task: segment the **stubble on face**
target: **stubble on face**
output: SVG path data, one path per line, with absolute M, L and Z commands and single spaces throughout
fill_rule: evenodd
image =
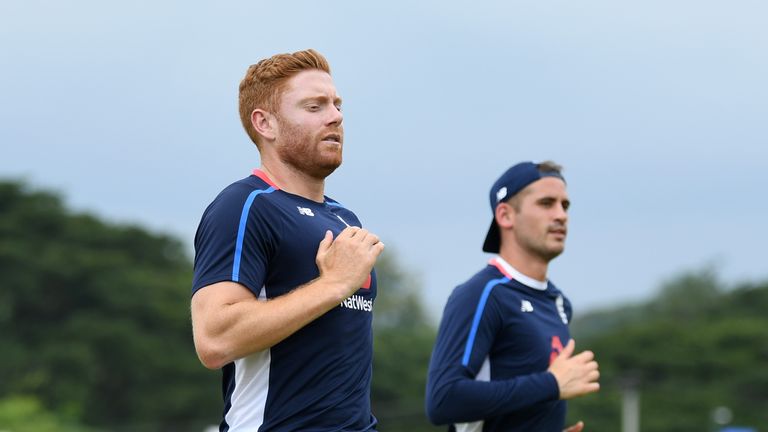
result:
M 338 168 L 342 162 L 343 134 L 343 126 L 334 126 L 326 128 L 318 133 L 314 133 L 306 127 L 292 123 L 288 120 L 278 116 L 277 120 L 280 126 L 282 142 L 277 148 L 278 155 L 282 161 L 296 170 L 313 178 L 321 180 L 326 178 Z M 341 139 L 337 145 L 328 144 L 322 139 L 329 134 L 337 134 Z
M 518 225 L 515 230 L 515 235 L 517 243 L 530 254 L 537 257 L 546 262 L 550 261 L 558 256 L 564 251 L 567 232 L 566 218 L 552 218 L 547 215 L 549 211 L 542 208 L 536 201 L 546 196 L 539 194 L 534 194 L 530 196 L 524 196 L 514 203 L 513 207 L 518 219 Z M 562 193 L 558 193 L 558 188 L 548 191 L 551 201 L 558 198 L 563 199 Z M 560 200 L 551 205 L 562 205 Z M 527 198 L 525 204 L 521 203 Z
M 532 233 L 525 233 L 518 236 L 518 241 L 524 249 L 528 250 L 531 254 L 538 257 L 544 261 L 549 262 L 561 254 L 564 250 L 564 241 L 552 245 L 548 244 L 547 237 L 548 234 L 545 234 L 541 237 L 533 235 L 529 235 Z

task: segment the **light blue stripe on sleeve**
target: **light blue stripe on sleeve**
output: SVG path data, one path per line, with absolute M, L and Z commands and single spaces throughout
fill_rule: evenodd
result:
M 273 187 L 263 190 L 255 190 L 249 194 L 243 207 L 239 224 L 238 233 L 236 243 L 232 275 L 232 281 L 237 282 L 239 281 L 239 274 L 242 251 L 242 247 L 245 233 L 246 225 L 250 208 L 256 196 L 263 193 L 271 193 L 277 190 Z
M 510 281 L 510 278 L 504 277 L 505 278 L 496 279 L 489 281 L 484 288 L 477 306 L 470 331 L 467 341 L 464 354 L 462 361 L 462 366 L 468 366 L 474 342 L 480 321 L 482 317 L 485 305 L 493 287 L 501 283 L 505 283 Z

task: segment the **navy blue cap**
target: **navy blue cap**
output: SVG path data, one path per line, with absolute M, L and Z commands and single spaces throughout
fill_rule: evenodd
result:
M 537 163 L 528 161 L 519 163 L 510 168 L 500 176 L 493 185 L 490 191 L 490 204 L 493 216 L 490 227 L 483 246 L 483 251 L 494 253 L 498 253 L 500 248 L 500 235 L 499 228 L 495 220 L 495 211 L 498 204 L 511 198 L 530 184 L 544 177 L 554 177 L 559 178 L 565 181 L 561 174 L 555 171 L 545 172 L 540 171 Z

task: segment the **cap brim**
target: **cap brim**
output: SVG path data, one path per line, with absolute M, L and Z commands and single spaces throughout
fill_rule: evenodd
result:
M 496 224 L 495 219 L 491 221 L 491 224 L 484 242 L 482 250 L 485 252 L 494 253 L 498 253 L 500 246 L 500 232 L 497 224 Z

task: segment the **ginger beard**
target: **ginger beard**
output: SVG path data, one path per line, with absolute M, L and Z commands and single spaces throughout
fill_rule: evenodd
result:
M 282 143 L 277 148 L 277 153 L 281 160 L 299 171 L 317 179 L 324 179 L 332 173 L 342 164 L 343 134 L 343 126 L 329 127 L 318 133 L 314 134 L 306 127 L 291 122 L 281 117 L 277 117 L 280 127 Z M 336 134 L 340 137 L 339 142 L 331 142 L 322 140 L 330 134 Z

